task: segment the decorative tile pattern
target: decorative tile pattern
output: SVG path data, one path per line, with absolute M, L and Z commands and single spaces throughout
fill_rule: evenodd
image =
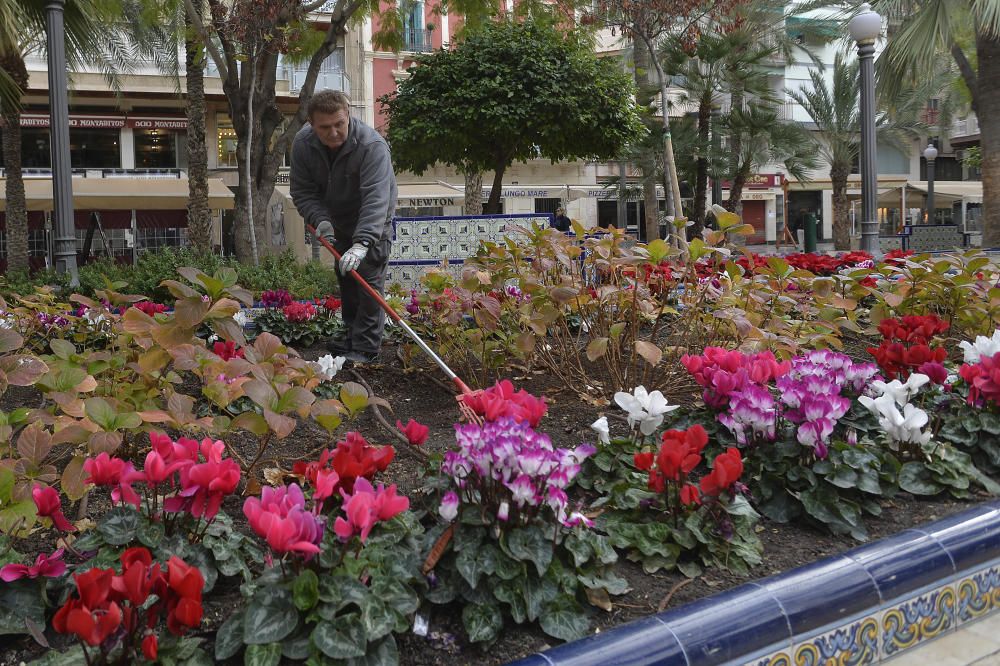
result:
M 793 662 L 787 650 L 780 650 L 758 659 L 746 663 L 744 666 L 793 666 Z
M 953 586 L 949 584 L 890 607 L 886 609 L 882 617 L 882 632 L 881 649 L 883 658 L 891 656 L 947 631 L 955 626 L 955 591 Z
M 975 573 L 962 578 L 954 584 L 957 596 L 956 619 L 958 624 L 978 619 L 1000 607 L 1000 567 L 995 566 Z
M 824 666 L 828 664 L 837 664 L 841 666 L 857 666 L 876 663 L 879 657 L 879 613 L 858 620 L 795 645 L 794 653 L 794 666 Z
M 547 225 L 551 216 L 547 214 L 526 214 L 522 215 L 440 217 L 422 218 L 397 218 L 393 220 L 394 230 L 392 256 L 387 276 L 387 284 L 399 283 L 406 288 L 417 287 L 423 273 L 430 268 L 439 268 L 444 260 L 449 261 L 449 271 L 458 276 L 463 260 L 475 254 L 482 241 L 503 242 L 507 228 L 513 225 L 529 226 L 533 223 Z

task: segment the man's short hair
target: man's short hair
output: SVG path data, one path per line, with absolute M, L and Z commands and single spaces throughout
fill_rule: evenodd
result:
M 340 91 L 328 90 L 324 90 L 315 93 L 308 103 L 307 110 L 308 119 L 312 119 L 316 113 L 333 114 L 344 111 L 349 114 L 350 102 L 346 94 Z

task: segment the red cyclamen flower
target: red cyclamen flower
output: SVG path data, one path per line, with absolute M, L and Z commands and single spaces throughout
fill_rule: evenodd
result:
M 59 493 L 53 488 L 47 486 L 35 485 L 32 491 L 32 495 L 37 511 L 37 515 L 40 517 L 50 518 L 56 529 L 65 532 L 74 532 L 76 529 L 66 518 L 62 512 L 61 507 L 61 502 Z
M 396 427 L 404 434 L 411 445 L 418 446 L 422 445 L 427 441 L 429 434 L 429 428 L 419 423 L 412 419 L 409 419 L 408 423 L 404 426 L 400 420 L 397 420 Z

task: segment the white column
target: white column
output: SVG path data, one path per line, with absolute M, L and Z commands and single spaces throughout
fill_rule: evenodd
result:
M 136 168 L 135 163 L 135 149 L 133 128 L 125 127 L 120 130 L 120 139 L 119 143 L 121 162 L 121 167 L 125 169 L 132 169 Z
M 832 190 L 822 190 L 822 219 L 823 237 L 824 241 L 828 241 L 832 239 L 833 229 L 832 231 L 833 221 Z
M 438 20 L 440 24 L 441 37 L 443 46 L 448 44 L 450 40 L 450 33 L 449 16 L 442 6 L 442 12 L 438 15 Z
M 772 242 L 776 241 L 776 199 L 767 199 L 765 202 L 765 216 L 764 225 L 766 242 Z

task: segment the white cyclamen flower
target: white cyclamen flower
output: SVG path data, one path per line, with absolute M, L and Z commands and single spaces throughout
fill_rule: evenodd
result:
M 924 444 L 931 439 L 933 433 L 921 431 L 929 422 L 929 417 L 925 411 L 911 404 L 898 405 L 890 392 L 875 399 L 865 396 L 859 397 L 859 401 L 878 419 L 880 427 L 892 441 L 903 443 L 913 443 Z
M 329 381 L 333 379 L 342 368 L 346 361 L 346 358 L 342 356 L 333 357 L 330 353 L 317 360 L 316 364 L 318 368 L 317 374 L 323 377 L 324 381 Z
M 238 310 L 233 316 L 233 318 L 240 327 L 245 327 L 249 321 L 247 316 L 242 310 Z
M 901 407 L 907 404 L 919 391 L 919 389 L 930 381 L 929 376 L 919 373 L 912 373 L 905 383 L 902 383 L 898 380 L 894 380 L 888 383 L 876 380 L 872 382 L 871 386 L 879 395 L 892 397 L 893 401 Z
M 964 352 L 964 362 L 970 364 L 975 364 L 979 363 L 982 356 L 991 357 L 1000 352 L 1000 329 L 997 329 L 991 338 L 983 336 L 977 336 L 976 340 L 972 343 L 965 341 L 961 342 L 960 345 Z
M 600 443 L 605 444 L 609 444 L 610 442 L 609 423 L 606 417 L 602 416 L 590 426 L 591 429 L 598 433 Z
M 677 404 L 671 407 L 660 391 L 647 392 L 644 386 L 640 385 L 634 389 L 633 393 L 617 392 L 614 397 L 615 402 L 628 413 L 628 420 L 633 429 L 637 423 L 641 433 L 646 436 L 652 435 L 664 420 L 664 415 L 678 408 Z

